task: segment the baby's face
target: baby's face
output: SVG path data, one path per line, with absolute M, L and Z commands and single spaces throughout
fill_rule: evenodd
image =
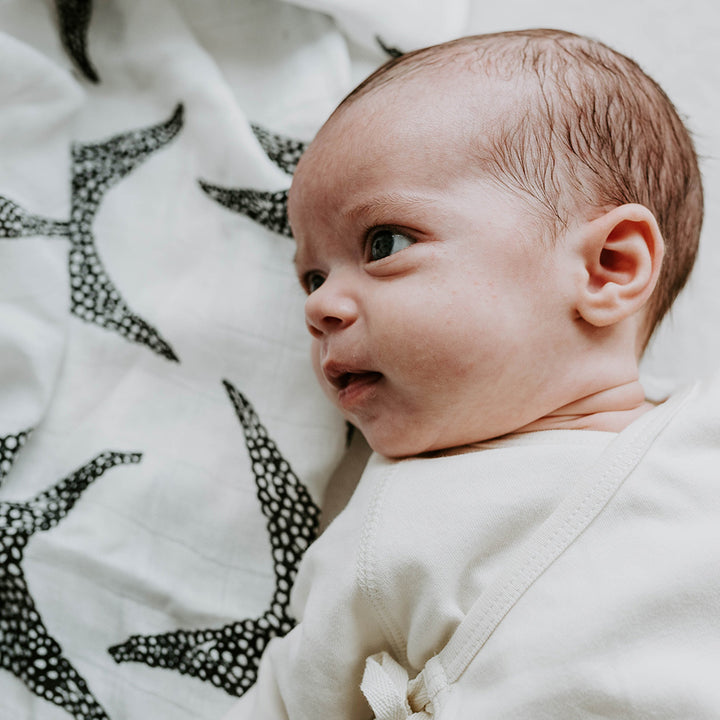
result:
M 351 423 L 357 425 L 375 451 L 396 458 L 467 444 L 511 432 L 557 407 L 556 377 L 569 313 L 562 252 L 539 239 L 539 225 L 526 204 L 480 175 L 450 127 L 458 125 L 454 109 L 426 103 L 426 98 L 383 90 L 363 97 L 330 120 L 301 160 L 290 191 L 289 214 L 298 247 L 296 261 L 299 278 L 307 293 L 306 320 L 311 336 L 314 367 L 323 389 Z

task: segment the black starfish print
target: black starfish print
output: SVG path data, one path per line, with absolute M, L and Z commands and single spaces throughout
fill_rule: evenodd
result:
M 39 235 L 56 236 L 69 236 L 69 223 L 65 221 L 58 221 L 36 215 L 29 214 L 10 200 L 0 195 L 0 238 L 9 238 L 26 237 Z
M 283 458 L 247 399 L 225 380 L 224 385 L 243 427 L 247 449 L 250 456 L 262 513 L 266 517 L 274 564 L 275 588 L 269 607 L 259 618 L 242 620 L 216 629 L 181 630 L 153 636 L 133 636 L 122 644 L 110 648 L 109 652 L 116 662 L 143 662 L 150 666 L 171 669 L 208 681 L 232 695 L 240 696 L 255 683 L 260 658 L 271 638 L 286 634 L 296 622 L 288 614 L 289 596 L 301 557 L 317 534 L 320 511 L 303 485 Z
M 92 482 L 116 465 L 139 462 L 141 454 L 131 453 L 105 452 L 50 488 L 24 503 L 0 502 L 0 667 L 14 674 L 36 695 L 61 707 L 78 720 L 107 720 L 106 713 L 93 696 L 85 681 L 63 655 L 60 645 L 48 632 L 30 594 L 22 567 L 24 550 L 30 538 L 37 532 L 47 530 L 55 526 L 68 514 L 82 494 Z
M 223 188 L 200 179 L 199 184 L 206 193 L 220 204 L 235 212 L 244 214 L 272 231 L 291 238 L 292 234 L 287 216 L 287 191 L 268 192 L 251 189 L 235 189 Z M 293 174 L 300 158 L 308 144 L 282 135 L 271 133 L 257 125 L 252 125 L 253 131 L 266 154 L 280 169 L 289 174 Z
M 307 148 L 308 143 L 291 138 L 269 132 L 257 124 L 252 124 L 251 127 L 254 134 L 268 157 L 282 170 L 290 175 L 294 174 L 296 168 L 300 158 Z
M 0 238 L 14 238 L 35 235 L 66 237 L 70 240 L 69 267 L 71 291 L 70 312 L 83 320 L 115 331 L 129 340 L 144 345 L 170 361 L 179 361 L 172 348 L 151 325 L 131 311 L 110 279 L 97 252 L 91 227 L 100 204 L 107 190 L 137 167 L 142 162 L 173 139 L 182 127 L 183 108 L 179 104 L 170 119 L 157 125 L 116 135 L 101 143 L 72 144 L 71 216 L 69 221 L 59 221 L 28 213 L 9 199 L 0 196 Z
M 0 485 L 11 468 L 19 451 L 20 451 L 32 429 L 28 429 L 14 434 L 9 434 L 0 438 Z
M 100 79 L 87 54 L 87 34 L 91 17 L 93 4 L 92 0 L 55 0 L 61 39 L 63 45 L 71 58 L 79 69 L 88 80 L 97 83 Z
M 380 36 L 375 36 L 375 40 L 383 51 L 392 59 L 398 58 L 405 54 L 403 51 L 393 46 L 390 46 L 385 43 Z
M 287 214 L 287 191 L 267 192 L 249 189 L 229 189 L 212 185 L 201 180 L 199 184 L 206 193 L 220 204 L 235 212 L 243 214 L 274 232 L 288 237 L 292 237 Z

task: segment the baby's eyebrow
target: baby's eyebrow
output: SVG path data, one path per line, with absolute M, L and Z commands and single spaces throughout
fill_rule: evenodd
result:
M 435 203 L 438 199 L 431 196 L 426 196 L 412 192 L 407 193 L 394 192 L 380 194 L 358 203 L 352 205 L 342 213 L 347 217 L 351 219 L 372 217 L 385 214 L 389 212 L 405 210 L 419 206 L 426 207 Z
M 407 217 L 399 214 L 422 207 L 426 208 L 436 206 L 441 200 L 440 195 L 425 195 L 414 192 L 391 192 L 374 195 L 339 210 L 340 215 L 346 220 L 356 222 L 362 219 L 362 223 L 367 226 L 392 221 L 392 215 L 398 213 L 397 221 L 408 221 Z M 292 261 L 296 269 L 307 262 L 302 244 L 299 238 L 295 235 L 296 249 Z

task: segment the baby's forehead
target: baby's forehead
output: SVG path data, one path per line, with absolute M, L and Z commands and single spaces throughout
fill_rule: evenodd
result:
M 440 182 L 471 174 L 475 177 L 487 174 L 497 131 L 518 117 L 517 95 L 520 90 L 517 79 L 499 79 L 473 68 L 469 62 L 456 61 L 417 69 L 351 98 L 339 107 L 320 130 L 300 161 L 290 191 L 288 210 L 292 224 L 297 214 L 297 208 L 310 200 L 320 200 L 338 184 L 350 187 L 349 177 L 365 179 L 369 176 L 387 178 L 391 187 L 395 178 L 422 163 Z
M 367 146 L 384 145 L 392 157 L 395 141 L 402 141 L 412 134 L 416 134 L 436 150 L 451 144 L 460 152 L 467 150 L 469 144 L 476 148 L 486 136 L 495 135 L 499 128 L 514 122 L 518 117 L 518 97 L 523 91 L 522 84 L 517 78 L 503 79 L 472 71 L 466 65 L 429 67 L 382 84 L 344 102 L 331 116 L 321 129 L 310 149 L 325 148 L 356 142 L 364 142 Z M 416 146 L 415 151 L 422 153 L 430 147 L 426 144 Z M 398 142 L 398 147 L 406 148 L 404 142 Z
M 482 88 L 477 84 L 468 89 L 468 78 L 450 77 L 440 86 L 428 73 L 418 73 L 366 93 L 341 106 L 324 125 L 306 151 L 297 167 L 290 191 L 288 211 L 292 217 L 298 205 L 325 193 L 336 183 L 347 183 L 349 179 L 386 179 L 392 185 L 393 181 L 416 171 L 418 164 L 423 165 L 440 180 L 477 172 L 483 156 L 491 144 L 489 138 L 496 133 L 498 123 L 515 111 L 506 91 L 484 78 Z

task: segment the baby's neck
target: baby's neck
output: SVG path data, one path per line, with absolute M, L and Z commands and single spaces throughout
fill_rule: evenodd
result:
M 555 429 L 575 429 L 620 432 L 643 414 L 655 406 L 646 400 L 644 391 L 638 379 L 630 382 L 600 391 L 574 401 L 519 429 L 515 432 L 528 432 Z

